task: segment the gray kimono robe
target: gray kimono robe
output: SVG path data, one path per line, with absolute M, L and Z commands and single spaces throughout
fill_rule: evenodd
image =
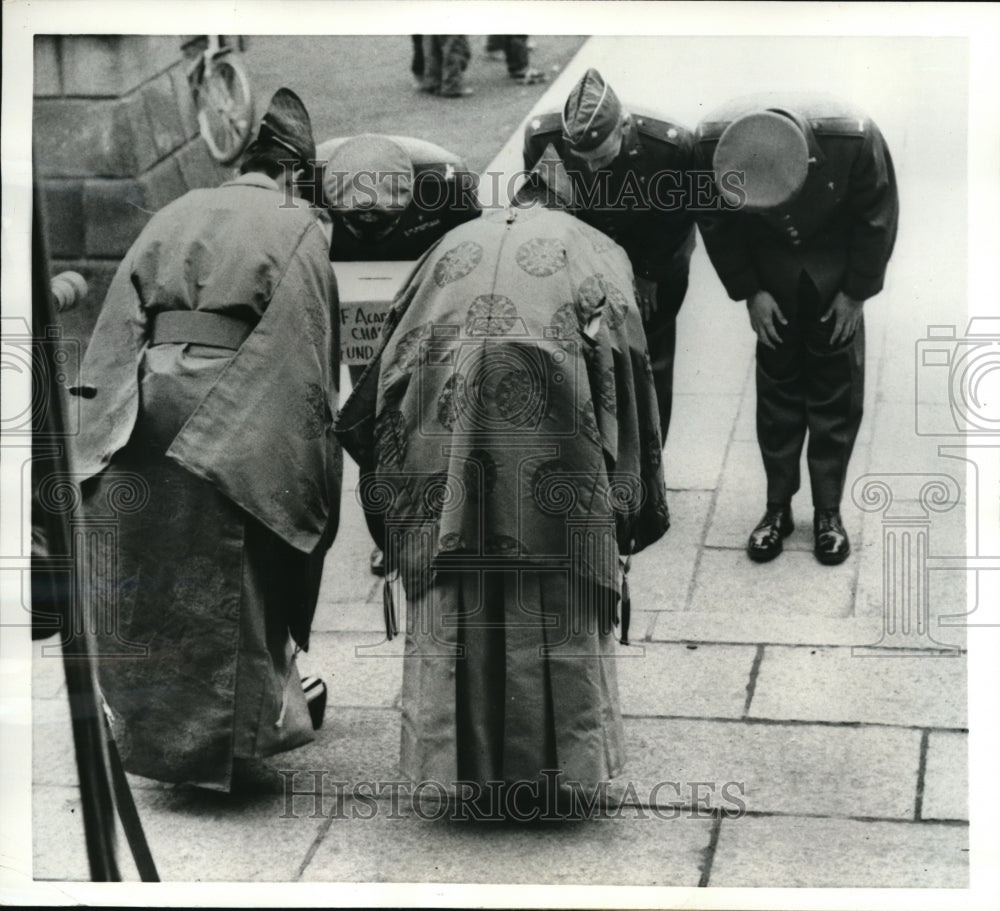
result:
M 81 400 L 81 431 L 74 456 L 83 485 L 86 545 L 80 548 L 81 599 L 99 635 L 99 679 L 127 770 L 150 777 L 229 789 L 233 757 L 263 757 L 312 740 L 312 731 L 295 664 L 293 646 L 307 648 L 323 557 L 337 529 L 341 474 L 340 451 L 330 430 L 337 403 L 339 345 L 336 289 L 321 228 L 304 204 L 290 206 L 271 179 L 250 173 L 217 189 L 191 191 L 155 215 L 124 259 L 108 292 L 82 367 L 80 384 L 94 387 L 95 397 Z M 237 350 L 186 339 L 161 343 L 154 327 L 159 313 L 194 310 L 231 317 L 250 332 Z

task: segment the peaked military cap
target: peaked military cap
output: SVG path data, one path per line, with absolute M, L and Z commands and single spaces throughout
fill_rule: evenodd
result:
M 565 104 L 562 117 L 562 130 L 564 139 L 574 151 L 591 152 L 598 148 L 612 133 L 619 123 L 622 115 L 622 106 L 615 93 L 596 69 L 590 68 L 571 91 Z
M 400 213 L 411 201 L 414 175 L 411 157 L 401 145 L 389 137 L 371 134 L 363 134 L 346 140 L 333 150 L 325 166 L 324 193 L 331 208 L 342 210 L 362 210 Z
M 249 150 L 256 144 L 268 141 L 274 142 L 287 149 L 296 156 L 297 161 L 304 167 L 315 158 L 316 148 L 309 115 L 303 103 L 297 94 L 288 88 L 280 88 L 274 94 L 259 126 L 257 135 Z
M 732 122 L 721 135 L 713 157 L 713 165 L 720 188 L 728 197 L 733 191 L 724 188 L 720 177 L 727 172 L 743 172 L 745 197 L 744 208 L 749 211 L 763 211 L 782 205 L 795 197 L 804 185 L 808 169 L 809 154 L 806 138 L 795 122 L 788 117 L 773 111 L 757 111 L 742 116 Z

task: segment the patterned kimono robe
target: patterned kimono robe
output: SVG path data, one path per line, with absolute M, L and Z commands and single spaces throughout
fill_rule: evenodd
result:
M 252 173 L 216 189 L 192 191 L 157 213 L 126 255 L 109 290 L 81 369 L 81 381 L 96 393 L 81 400 L 81 433 L 73 456 L 83 484 L 86 542 L 80 549 L 80 597 L 97 631 L 99 681 L 127 770 L 149 777 L 228 790 L 233 759 L 267 756 L 312 740 L 312 730 L 294 659 L 293 643 L 306 649 L 324 555 L 337 529 L 341 473 L 340 451 L 331 431 L 338 381 L 337 295 L 322 230 L 305 205 L 291 207 L 270 178 Z M 154 321 L 164 311 L 198 311 L 232 317 L 253 330 L 236 350 L 196 342 L 156 343 Z
M 640 317 L 633 300 L 631 268 L 623 251 L 611 239 L 566 214 L 537 207 L 491 212 L 450 232 L 423 258 L 390 311 L 381 349 L 338 418 L 338 436 L 362 467 L 361 494 L 371 530 L 384 544 L 389 578 L 398 570 L 407 599 L 401 767 L 414 780 L 537 782 L 543 770 L 557 770 L 568 780 L 591 786 L 616 774 L 624 761 L 612 631 L 621 575 L 620 554 L 636 551 L 659 538 L 668 527 L 656 403 Z

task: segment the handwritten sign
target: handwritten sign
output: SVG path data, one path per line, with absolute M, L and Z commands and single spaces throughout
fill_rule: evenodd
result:
M 394 297 L 412 270 L 414 263 L 410 261 L 378 261 L 374 262 L 331 262 L 337 280 L 340 302 L 341 364 L 364 365 L 373 357 L 378 348 L 381 329 Z

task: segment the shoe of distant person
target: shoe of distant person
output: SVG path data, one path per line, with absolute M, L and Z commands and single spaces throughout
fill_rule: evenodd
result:
M 510 78 L 520 82 L 524 85 L 532 85 L 547 82 L 547 75 L 543 72 L 536 69 L 530 68 L 523 71 L 510 73 Z
M 443 91 L 439 93 L 442 97 L 451 98 L 458 98 L 470 96 L 474 94 L 474 89 L 467 87 L 463 87 L 463 88 L 447 92 Z

